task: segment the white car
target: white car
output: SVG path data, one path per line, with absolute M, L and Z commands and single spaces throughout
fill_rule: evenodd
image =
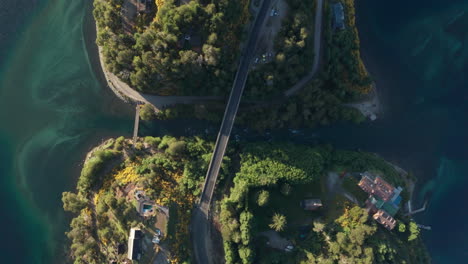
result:
M 152 240 L 152 243 L 157 244 L 161 243 L 159 242 L 161 241 L 159 236 L 155 235 Z

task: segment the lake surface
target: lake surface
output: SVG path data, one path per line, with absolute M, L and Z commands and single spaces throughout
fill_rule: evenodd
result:
M 42 0 L 0 0 L 0 202 L 2 234 L 0 245 L 0 259 L 5 263 L 63 263 L 63 249 L 66 245 L 65 232 L 70 218 L 62 212 L 60 199 L 62 191 L 73 189 L 85 153 L 104 138 L 119 135 L 130 136 L 133 124 L 132 108 L 122 103 L 105 87 L 96 60 L 96 50 L 93 44 L 92 34 L 91 1 Z M 435 263 L 463 263 L 468 255 L 468 237 L 466 197 L 463 190 L 468 183 L 468 51 L 468 1 L 421 0 L 388 2 L 372 0 L 357 0 L 358 22 L 366 64 L 376 80 L 385 108 L 385 117 L 371 124 L 367 123 L 361 125 L 339 124 L 317 130 L 277 131 L 261 138 L 288 139 L 299 142 L 325 142 L 340 147 L 373 151 L 411 171 L 419 178 L 417 205 L 429 198 L 429 209 L 415 218 L 422 224 L 431 225 L 434 231 L 422 232 Z M 158 122 L 151 127 L 142 127 L 142 133 L 162 134 L 171 133 L 180 135 L 205 132 L 206 122 Z M 252 138 L 256 136 L 239 128 L 234 132 L 243 138 Z M 209 132 L 216 133 L 217 125 L 209 125 Z

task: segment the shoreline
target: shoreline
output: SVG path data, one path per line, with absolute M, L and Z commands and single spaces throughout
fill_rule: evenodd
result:
M 382 114 L 382 105 L 379 96 L 377 86 L 375 82 L 373 82 L 372 85 L 371 91 L 366 95 L 370 98 L 359 101 L 352 103 L 347 103 L 343 105 L 349 107 L 359 110 L 360 113 L 366 118 L 371 121 L 376 121 Z
M 125 102 L 133 105 L 138 104 L 148 104 L 153 106 L 156 111 L 160 111 L 168 106 L 180 104 L 198 104 L 205 103 L 209 101 L 216 101 L 221 100 L 225 97 L 217 96 L 160 96 L 141 93 L 131 87 L 122 81 L 117 76 L 106 69 L 102 48 L 94 42 L 98 49 L 99 61 L 100 67 L 106 81 L 107 85 L 118 98 Z M 93 18 L 96 30 L 96 36 L 99 29 L 95 19 Z
M 101 70 L 104 75 L 107 85 L 118 98 L 127 103 L 134 104 L 143 103 L 148 103 L 143 96 L 134 90 L 136 94 L 131 94 L 127 92 L 122 88 L 126 84 L 119 80 L 114 74 L 107 70 L 104 62 L 104 58 L 102 50 L 102 47 L 95 43 L 98 49 L 99 61 L 100 66 Z M 99 29 L 97 24 L 95 20 L 94 21 L 96 29 L 96 37 Z M 131 88 L 127 85 L 129 89 L 133 89 Z M 113 83 L 116 82 L 116 84 Z

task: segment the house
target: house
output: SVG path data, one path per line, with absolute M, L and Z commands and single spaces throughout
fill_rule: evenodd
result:
M 129 237 L 128 242 L 128 251 L 127 258 L 131 260 L 138 260 L 141 258 L 142 250 L 142 241 L 143 235 L 142 231 L 138 228 L 131 228 Z
M 396 223 L 396 220 L 386 212 L 383 210 L 379 210 L 373 215 L 373 219 L 385 227 L 389 230 L 391 230 L 395 227 Z
M 309 210 L 311 211 L 316 210 L 323 206 L 321 200 L 319 199 L 306 199 L 302 201 L 301 200 L 300 206 L 305 210 Z
M 385 211 L 392 216 L 394 216 L 397 212 L 399 210 L 399 206 L 394 205 L 393 203 L 386 202 L 376 197 L 372 196 L 367 199 L 365 203 L 369 213 L 375 214 L 377 211 L 381 209 Z
M 201 53 L 203 44 L 202 39 L 198 33 L 193 32 L 192 28 L 182 35 L 179 39 L 178 43 L 178 47 L 181 49 L 190 49 L 198 53 Z
M 333 15 L 333 28 L 342 30 L 345 29 L 344 12 L 344 8 L 341 2 L 337 2 L 332 5 Z
M 400 195 L 403 189 L 402 187 L 396 188 L 379 176 L 375 176 L 368 172 L 361 173 L 362 177 L 358 185 L 364 191 L 369 194 L 369 198 L 366 200 L 365 204 L 369 214 L 373 215 L 373 219 L 387 228 L 392 231 L 397 221 L 393 218 L 398 211 L 401 201 L 401 197 Z
M 362 178 L 358 184 L 358 186 L 370 195 L 374 195 L 378 197 L 386 202 L 388 201 L 394 196 L 395 188 L 390 184 L 378 176 L 374 178 L 371 174 L 367 173 L 364 173 Z
M 148 198 L 145 194 L 143 190 L 135 190 L 134 195 L 135 198 L 137 202 L 136 206 L 137 211 L 140 215 L 144 217 L 148 217 L 153 215 L 156 213 L 155 206 L 155 202 Z

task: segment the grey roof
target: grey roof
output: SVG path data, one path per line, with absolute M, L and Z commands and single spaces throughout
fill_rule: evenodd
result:
M 128 259 L 133 260 L 139 260 L 142 252 L 141 243 L 142 232 L 140 229 L 136 228 L 131 228 L 128 243 L 128 253 L 127 255 Z
M 306 210 L 314 210 L 320 208 L 318 207 L 322 207 L 322 203 L 320 199 L 306 199 L 301 202 L 301 206 Z
M 338 3 L 333 4 L 332 9 L 333 7 L 334 23 L 334 28 L 343 29 L 345 28 L 344 19 L 344 10 L 343 6 L 341 2 L 336 2 Z

